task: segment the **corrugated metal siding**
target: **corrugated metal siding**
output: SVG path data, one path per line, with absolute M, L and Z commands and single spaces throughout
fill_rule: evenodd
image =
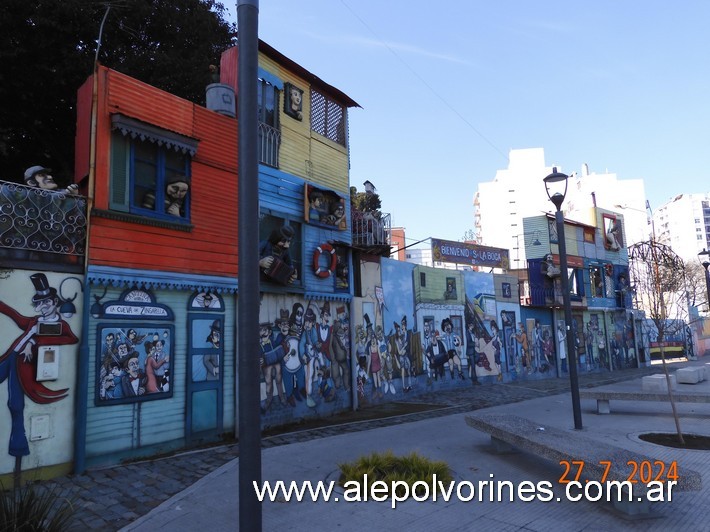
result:
M 193 228 L 190 232 L 185 232 L 93 216 L 89 252 L 90 264 L 207 274 L 236 274 L 238 270 L 237 257 L 237 185 L 237 124 L 235 120 L 215 113 L 118 73 L 105 70 L 109 84 L 100 94 L 106 94 L 105 111 L 100 124 L 101 141 L 99 148 L 102 158 L 97 166 L 96 189 L 96 208 L 106 209 L 109 183 L 110 118 L 107 113 L 120 112 L 151 124 L 200 140 L 192 165 L 192 181 L 190 193 L 191 221 Z
M 278 76 L 282 81 L 290 83 L 304 90 L 303 107 L 303 121 L 297 121 L 283 112 L 283 94 L 279 108 L 282 138 L 279 164 L 282 171 L 306 178 L 316 184 L 343 193 L 349 193 L 349 168 L 347 148 L 330 141 L 312 132 L 310 128 L 310 85 L 304 80 L 285 69 L 263 54 L 259 54 L 259 67 Z
M 260 51 L 259 56 L 259 67 L 273 74 L 283 81 L 293 84 L 304 91 L 302 108 L 303 120 L 299 122 L 283 112 L 284 97 L 281 95 L 279 107 L 279 120 L 282 137 L 279 155 L 279 170 L 310 180 L 315 184 L 344 193 L 349 193 L 349 160 L 347 148 L 331 141 L 312 132 L 310 128 L 310 84 L 283 67 Z M 221 82 L 231 85 L 237 91 L 237 49 L 234 47 L 224 52 L 221 61 Z
M 298 178 L 268 167 L 261 166 L 259 176 L 259 193 L 260 205 L 262 209 L 269 209 L 279 213 L 287 214 L 302 219 L 304 216 L 304 181 Z
M 115 71 L 108 70 L 108 86 L 107 101 L 109 113 L 118 113 L 135 118 L 156 126 L 194 138 L 200 138 L 196 135 L 194 121 L 194 112 L 195 104 Z
M 299 278 L 303 280 L 306 290 L 330 293 L 335 292 L 335 281 L 333 277 L 323 279 L 315 276 L 312 266 L 313 260 L 313 255 L 318 245 L 336 240 L 351 244 L 351 232 L 334 230 L 308 224 L 303 221 L 304 209 L 304 188 L 305 182 L 299 178 L 265 166 L 260 166 L 259 191 L 261 209 L 268 209 L 275 215 L 285 215 L 292 216 L 303 223 L 303 254 L 303 271 L 299 272 Z M 346 200 L 346 218 L 350 220 L 350 203 Z
M 89 345 L 90 361 L 88 385 L 89 393 L 89 400 L 87 408 L 87 423 L 86 450 L 88 458 L 124 451 L 129 451 L 161 441 L 168 442 L 184 436 L 186 364 L 186 326 L 186 294 L 163 292 L 156 294 L 157 302 L 171 307 L 175 315 L 173 343 L 170 361 L 171 381 L 173 397 L 149 402 L 96 407 L 94 399 L 96 387 L 96 371 L 98 351 L 97 344 L 97 323 L 102 323 L 92 320 L 89 330 Z M 130 327 L 132 323 L 155 323 L 157 328 L 171 322 L 152 322 L 148 320 L 125 320 L 126 327 Z M 109 289 L 103 301 L 117 300 L 121 292 L 115 289 Z M 155 431 L 164 433 L 163 439 L 156 438 Z M 116 323 L 115 319 L 106 322 Z
M 525 255 L 527 259 L 536 258 L 541 258 L 550 252 L 550 243 L 548 223 L 546 216 L 524 218 L 525 248 Z M 535 238 L 539 239 L 541 245 L 537 246 L 531 245 Z
M 188 350 L 187 345 L 187 308 L 191 293 L 180 291 L 160 291 L 154 293 L 156 301 L 171 308 L 175 318 L 173 322 L 152 322 L 148 320 L 135 320 L 136 324 L 155 323 L 157 328 L 170 324 L 174 325 L 173 344 L 170 361 L 172 397 L 139 403 L 96 407 L 94 399 L 96 384 L 97 344 L 97 323 L 119 323 L 115 320 L 98 321 L 92 319 L 89 328 L 89 345 L 90 361 L 88 385 L 89 399 L 87 410 L 87 425 L 86 446 L 87 458 L 106 456 L 106 462 L 114 461 L 109 455 L 115 453 L 129 453 L 149 445 L 179 443 L 185 436 L 186 376 Z M 236 365 L 235 299 L 233 295 L 225 295 L 224 332 L 222 338 L 224 345 L 224 355 L 222 363 L 223 381 L 223 403 L 224 407 L 223 426 L 225 432 L 233 431 L 235 426 Z M 108 290 L 102 301 L 118 300 L 122 290 L 112 288 Z M 125 327 L 131 327 L 131 320 L 124 320 Z M 102 293 L 104 289 L 98 289 L 98 295 Z
M 324 185 L 337 191 L 349 192 L 348 160 L 348 156 L 344 147 L 341 151 L 334 147 L 342 148 L 322 137 L 319 138 L 312 138 L 311 143 L 311 160 L 313 176 L 313 181 Z

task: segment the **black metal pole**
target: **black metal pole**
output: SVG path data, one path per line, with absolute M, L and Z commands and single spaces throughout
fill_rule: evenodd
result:
M 556 224 L 558 236 L 558 245 L 560 260 L 560 267 L 561 273 L 560 277 L 565 319 L 566 335 L 572 403 L 575 429 L 579 430 L 583 429 L 582 422 L 578 378 L 576 349 L 571 327 L 572 320 L 570 296 L 568 275 L 566 246 L 564 230 L 564 217 L 561 209 L 561 205 L 556 205 Z
M 261 450 L 258 324 L 259 320 L 258 219 L 258 124 L 257 101 L 258 49 L 258 0 L 238 0 L 237 12 L 238 18 L 238 169 L 239 173 L 238 192 L 238 241 L 239 287 L 237 329 L 238 367 L 239 507 L 239 530 L 249 532 L 262 530 L 262 508 L 252 483 L 261 484 Z

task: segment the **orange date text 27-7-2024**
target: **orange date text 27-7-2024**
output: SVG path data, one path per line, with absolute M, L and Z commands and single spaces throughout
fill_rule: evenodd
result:
M 634 483 L 640 482 L 644 484 L 654 482 L 678 481 L 677 466 L 677 462 L 673 461 L 668 464 L 660 460 L 645 460 L 641 461 L 629 460 L 626 464 L 628 467 L 628 477 L 624 480 Z M 563 466 L 564 470 L 558 481 L 561 484 L 566 484 L 572 481 L 577 482 L 585 475 L 589 475 L 585 471 L 586 462 L 583 460 L 562 460 L 558 463 Z M 604 468 L 600 479 L 595 479 L 602 483 L 606 482 L 608 476 L 612 467 L 612 461 L 599 460 L 598 465 Z

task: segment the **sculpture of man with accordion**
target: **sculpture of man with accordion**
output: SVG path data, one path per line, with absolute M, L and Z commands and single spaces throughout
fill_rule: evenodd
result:
M 293 283 L 297 278 L 297 271 L 293 266 L 289 250 L 291 241 L 296 233 L 290 225 L 284 225 L 278 229 L 273 230 L 267 240 L 261 242 L 259 248 L 259 265 L 262 272 L 262 276 L 265 280 L 272 281 L 285 285 Z

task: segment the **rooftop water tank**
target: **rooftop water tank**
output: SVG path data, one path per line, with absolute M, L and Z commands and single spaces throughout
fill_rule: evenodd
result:
M 235 94 L 233 88 L 229 85 L 218 83 L 214 83 L 206 86 L 206 107 L 211 110 L 229 117 L 236 118 Z

